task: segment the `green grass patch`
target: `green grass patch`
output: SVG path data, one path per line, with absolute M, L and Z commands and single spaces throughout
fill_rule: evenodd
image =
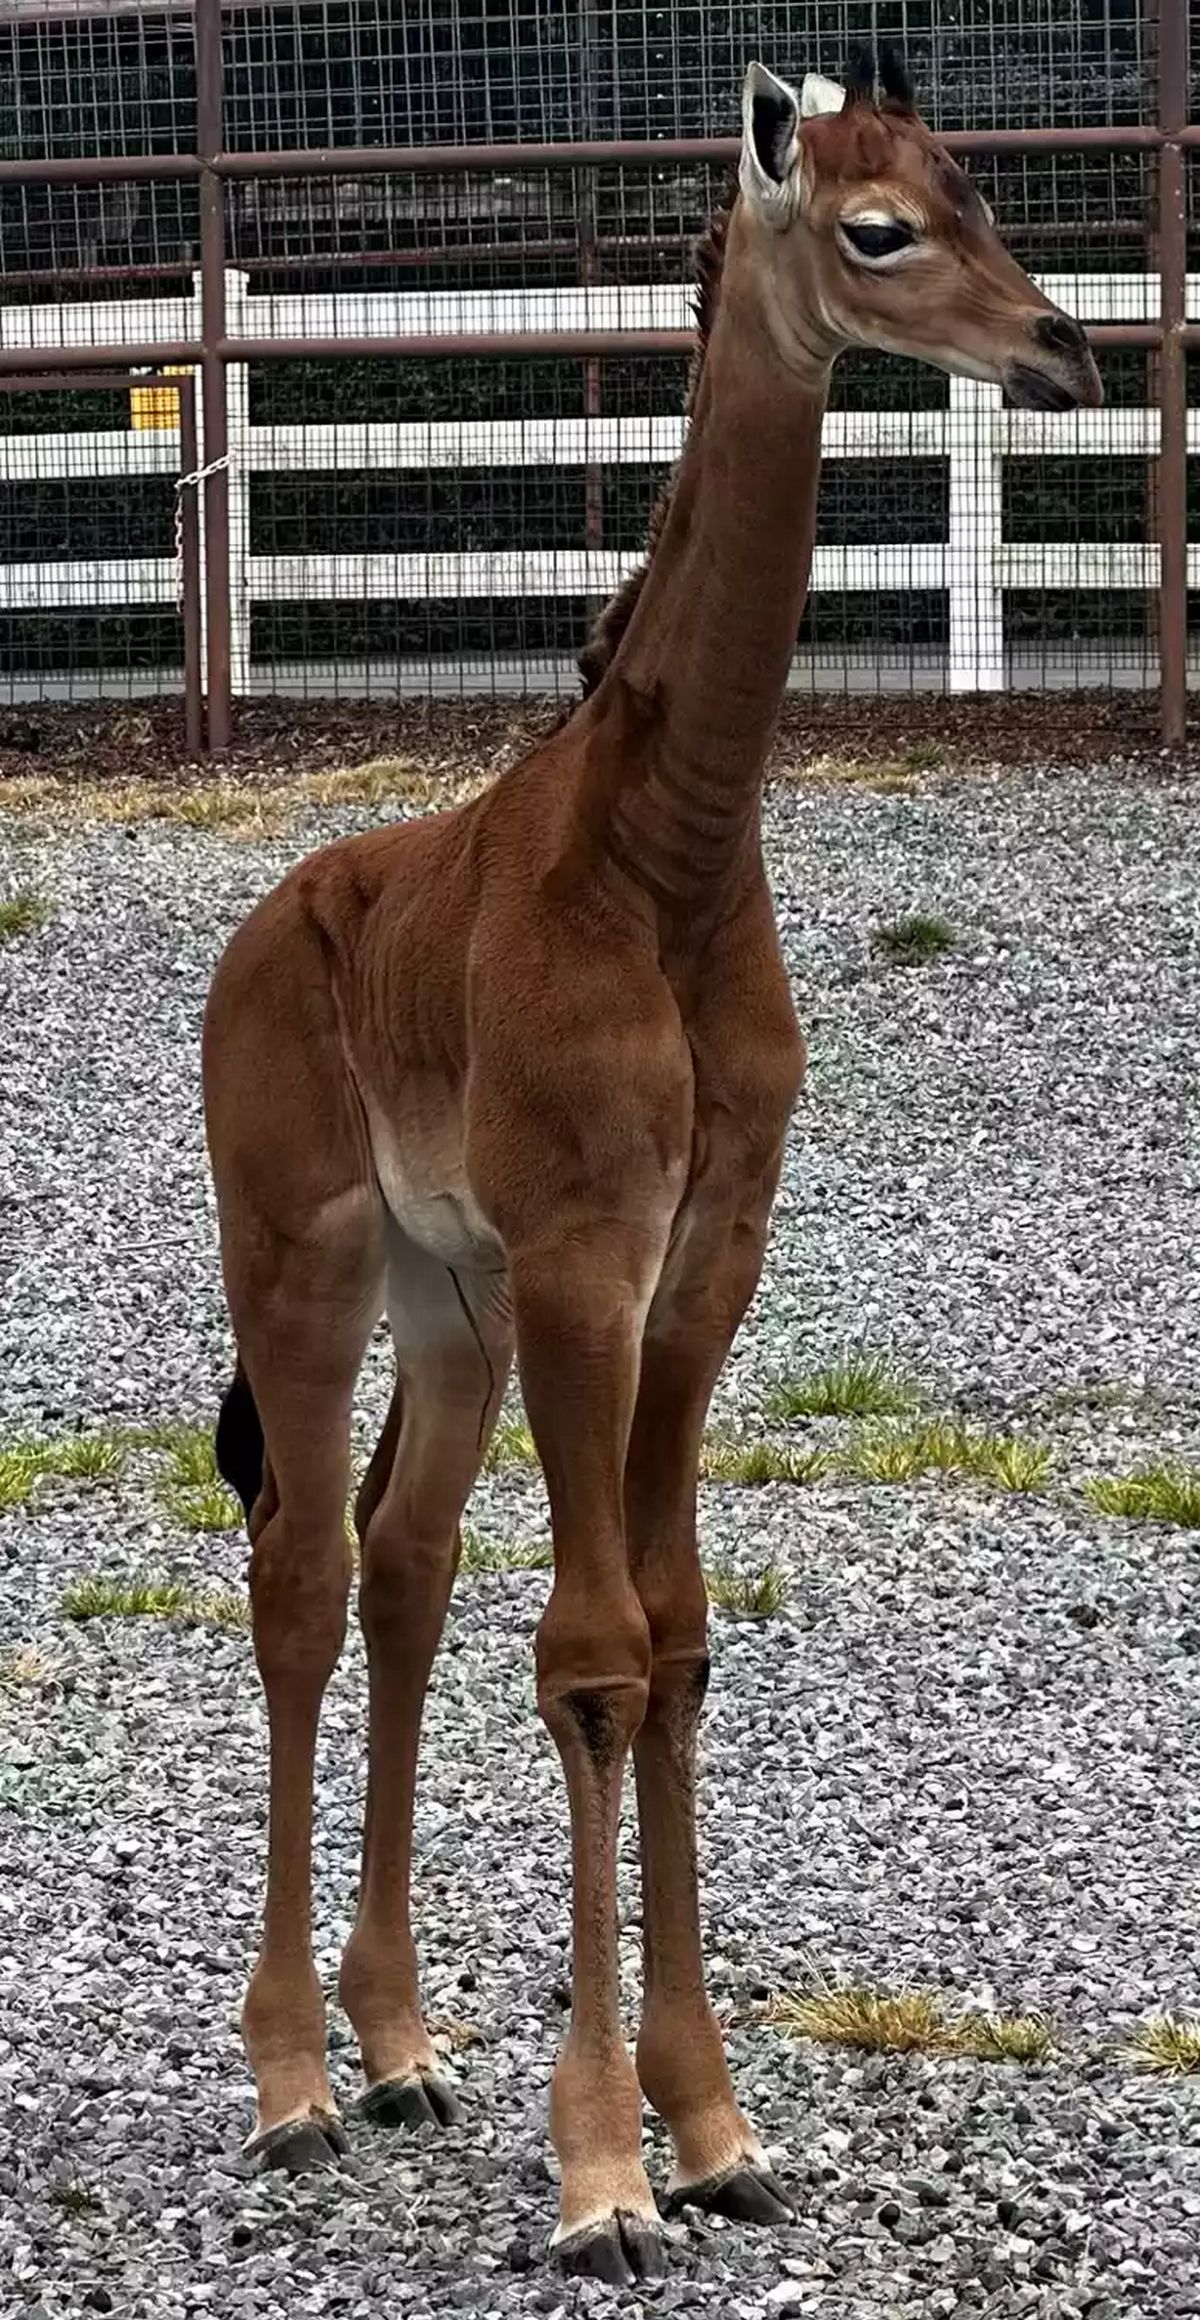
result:
M 967 1438 L 967 1470 L 979 1478 L 1005 1490 L 1019 1493 L 1039 1490 L 1045 1484 L 1051 1465 L 1051 1451 L 1047 1446 L 1022 1437 L 984 1434 Z
M 912 912 L 892 922 L 879 925 L 872 930 L 871 943 L 874 949 L 895 964 L 905 966 L 923 964 L 955 947 L 958 939 L 953 926 L 943 917 Z
M 907 1414 L 919 1406 L 920 1396 L 913 1384 L 885 1354 L 857 1350 L 847 1352 L 834 1361 L 791 1380 L 780 1381 L 771 1391 L 767 1404 L 769 1415 L 781 1420 L 825 1416 L 890 1416 Z
M 219 1483 L 221 1479 L 216 1463 L 214 1431 L 211 1426 L 176 1421 L 147 1431 L 144 1438 L 148 1446 L 160 1449 L 167 1455 L 166 1482 L 170 1488 L 198 1487 Z
M 947 1422 L 937 1421 L 914 1427 L 869 1427 L 862 1430 L 847 1447 L 843 1463 L 846 1475 L 870 1483 L 905 1484 L 929 1472 L 962 1470 L 963 1437 L 960 1429 Z
M 742 1618 L 766 1619 L 778 1613 L 786 1601 L 788 1593 L 787 1575 L 780 1564 L 770 1561 L 748 1571 L 738 1569 L 730 1559 L 721 1557 L 705 1565 L 704 1576 L 710 1602 L 733 1615 Z
M 186 1624 L 207 1624 L 244 1628 L 249 1622 L 249 1610 L 245 1599 L 229 1591 L 196 1589 L 184 1582 L 144 1574 L 122 1579 L 95 1574 L 74 1582 L 60 1599 L 61 1616 L 81 1622 L 97 1619 L 143 1617 L 176 1620 Z
M 211 1426 L 176 1422 L 154 1430 L 145 1437 L 150 1445 L 166 1453 L 166 1464 L 159 1491 L 161 1503 L 175 1524 L 195 1534 L 225 1533 L 242 1528 L 244 1515 L 240 1500 L 220 1476 L 216 1463 L 214 1434 Z
M 513 1541 L 487 1536 L 468 1529 L 463 1529 L 459 1569 L 469 1575 L 522 1571 L 546 1570 L 553 1568 L 553 1553 L 549 1542 Z
M 1200 2074 L 1200 2014 L 1165 2012 L 1136 2027 L 1124 2049 L 1125 2058 L 1139 2068 L 1173 2076 Z
M 537 1452 L 530 1429 L 525 1421 L 512 1417 L 501 1417 L 494 1431 L 484 1462 L 485 1471 L 494 1472 L 513 1467 L 535 1467 L 538 1463 Z
M 50 916 L 51 907 L 48 898 L 31 889 L 23 889 L 0 899 L 0 941 L 15 939 L 42 926 Z
M 206 1483 L 170 1485 L 162 1494 L 163 1507 L 180 1527 L 197 1534 L 213 1534 L 226 1533 L 240 1529 L 245 1521 L 241 1501 L 221 1480 Z
M 29 1503 L 41 1470 L 25 1444 L 16 1444 L 0 1449 L 0 1511 L 22 1507 Z
M 1200 1470 L 1164 1464 L 1121 1477 L 1094 1477 L 1083 1486 L 1089 1502 L 1102 1514 L 1138 1520 L 1154 1521 L 1185 1528 L 1200 1528 Z
M 1043 1445 L 1017 1437 L 974 1432 L 955 1419 L 935 1419 L 911 1426 L 865 1428 L 851 1442 L 845 1454 L 844 1471 L 853 1478 L 875 1483 L 905 1484 L 932 1472 L 966 1475 L 1015 1492 L 1036 1490 L 1044 1483 L 1050 1467 L 1050 1450 Z
M 32 1443 L 30 1447 L 42 1473 L 56 1477 L 80 1480 L 107 1480 L 119 1478 L 124 1468 L 126 1452 L 124 1442 L 116 1435 L 82 1435 Z
M 700 1476 L 705 1481 L 730 1482 L 752 1487 L 777 1482 L 806 1485 L 820 1479 L 831 1470 L 832 1461 L 828 1452 L 762 1440 L 748 1440 L 714 1435 L 707 1438 L 701 1452 Z
M 0 1510 L 29 1504 L 39 1481 L 45 1477 L 86 1481 L 111 1480 L 121 1475 L 125 1460 L 125 1443 L 119 1435 L 80 1435 L 75 1436 L 19 1438 L 0 1448 Z
M 1028 2064 L 1046 2060 L 1057 2048 L 1057 2040 L 1049 2018 L 1037 2011 L 1026 2014 L 1006 2015 L 995 2013 L 972 2014 L 963 2018 L 954 2031 L 955 2050 L 986 2062 Z

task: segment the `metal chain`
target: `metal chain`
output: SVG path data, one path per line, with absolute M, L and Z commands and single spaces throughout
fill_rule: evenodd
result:
M 230 466 L 230 455 L 228 452 L 176 480 L 175 488 L 174 536 L 176 581 L 176 609 L 181 612 L 183 608 L 183 493 L 189 489 L 195 489 L 213 474 Z

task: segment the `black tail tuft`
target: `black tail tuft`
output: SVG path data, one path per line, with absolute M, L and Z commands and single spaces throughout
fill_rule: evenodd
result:
M 251 1388 L 239 1358 L 230 1385 L 222 1401 L 215 1434 L 215 1455 L 219 1472 L 241 1499 L 247 1518 L 261 1490 L 263 1477 L 264 1435 Z

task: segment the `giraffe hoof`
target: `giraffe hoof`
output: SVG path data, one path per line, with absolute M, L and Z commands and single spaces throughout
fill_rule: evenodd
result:
M 431 2125 L 446 2127 L 455 2124 L 462 2113 L 458 2098 L 446 2080 L 432 2073 L 418 2073 L 406 2078 L 380 2081 L 365 2092 L 359 2106 L 363 2117 L 373 2126 L 395 2128 Z
M 747 2161 L 705 2181 L 677 2187 L 667 2196 L 667 2212 L 672 2215 L 689 2206 L 739 2222 L 768 2225 L 791 2222 L 797 2213 L 794 2201 L 770 2170 Z
M 620 2288 L 664 2277 L 667 2269 L 666 2241 L 656 2224 L 632 2212 L 619 2211 L 601 2223 L 589 2226 L 557 2243 L 555 2252 L 561 2271 L 570 2276 L 591 2278 Z
M 349 2150 L 348 2140 L 339 2122 L 323 2114 L 288 2121 L 264 2131 L 247 2146 L 246 2156 L 257 2164 L 262 2171 L 279 2170 L 293 2176 L 336 2167 Z

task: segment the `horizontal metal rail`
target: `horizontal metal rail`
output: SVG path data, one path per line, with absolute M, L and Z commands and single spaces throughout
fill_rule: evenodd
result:
M 412 173 L 441 174 L 617 167 L 649 168 L 708 164 L 734 166 L 740 147 L 734 138 L 686 137 L 681 138 L 485 143 L 407 147 L 355 146 L 219 151 L 206 158 L 184 152 L 132 155 L 32 155 L 0 161 L 0 184 L 91 184 L 199 179 L 203 172 L 221 179 L 351 177 Z M 940 142 L 954 154 L 1032 154 L 1070 151 L 1159 153 L 1165 146 L 1200 147 L 1200 124 L 1189 124 L 1170 135 L 1150 124 L 1025 128 L 978 128 L 941 132 Z
M 681 330 L 577 331 L 579 332 L 400 334 L 282 338 L 219 338 L 209 351 L 223 364 L 343 357 L 419 360 L 464 357 L 626 357 L 652 355 L 687 355 L 694 344 L 693 333 Z M 206 349 L 198 339 L 53 348 L 0 348 L 0 377 L 43 371 L 48 357 L 65 373 L 109 364 L 123 369 L 156 363 L 197 365 Z M 1088 340 L 1097 347 L 1154 349 L 1163 345 L 1165 336 L 1185 347 L 1200 346 L 1200 323 L 1187 323 L 1166 334 L 1158 323 L 1111 323 L 1087 327 Z

